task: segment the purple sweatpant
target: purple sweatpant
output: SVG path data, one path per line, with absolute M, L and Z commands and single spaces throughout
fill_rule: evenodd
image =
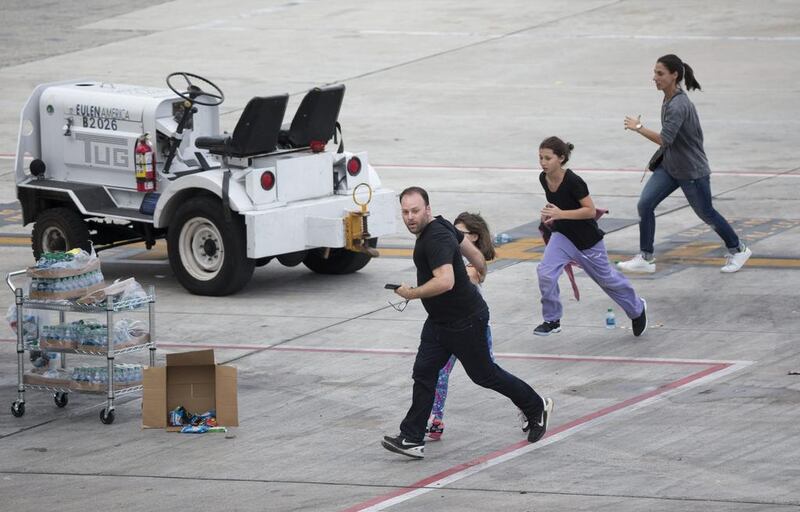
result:
M 602 288 L 604 292 L 622 308 L 630 319 L 638 318 L 643 311 L 643 302 L 636 294 L 628 279 L 615 269 L 609 261 L 603 239 L 592 247 L 580 252 L 569 239 L 560 233 L 554 232 L 545 248 L 544 255 L 537 269 L 544 321 L 553 321 L 560 320 L 563 312 L 558 281 L 566 264 L 572 262 L 576 263 Z

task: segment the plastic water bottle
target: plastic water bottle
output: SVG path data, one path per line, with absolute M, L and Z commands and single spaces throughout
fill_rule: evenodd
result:
M 613 308 L 608 308 L 606 316 L 605 325 L 606 329 L 614 329 L 616 326 L 616 321 L 614 313 L 612 309 Z
M 500 233 L 495 236 L 495 244 L 498 245 L 505 244 L 511 242 L 513 239 L 509 234 L 505 233 Z

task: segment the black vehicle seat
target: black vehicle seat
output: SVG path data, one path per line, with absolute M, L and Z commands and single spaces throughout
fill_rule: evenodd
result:
M 276 148 L 281 126 L 288 102 L 288 94 L 266 97 L 253 97 L 246 105 L 237 123 L 232 135 L 212 136 L 199 137 L 195 139 L 195 146 L 200 149 L 207 149 L 210 153 L 240 158 L 273 152 Z
M 309 146 L 312 141 L 328 142 L 334 135 L 345 90 L 345 84 L 338 84 L 321 88 L 317 87 L 310 90 L 302 100 L 294 116 L 289 129 L 280 131 L 278 142 L 282 148 L 297 148 Z

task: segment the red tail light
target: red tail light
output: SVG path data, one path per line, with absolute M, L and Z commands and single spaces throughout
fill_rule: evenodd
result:
M 262 188 L 267 191 L 271 190 L 274 186 L 276 181 L 275 175 L 270 171 L 265 171 L 261 176 L 261 180 L 260 178 Z
M 311 140 L 309 145 L 312 152 L 314 153 L 318 153 L 324 151 L 326 144 L 324 141 L 315 140 Z
M 351 176 L 355 176 L 359 174 L 361 170 L 362 166 L 361 160 L 357 157 L 353 157 L 347 161 L 347 171 Z

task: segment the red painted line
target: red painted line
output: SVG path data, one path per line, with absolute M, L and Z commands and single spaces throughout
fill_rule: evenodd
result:
M 371 163 L 374 167 L 379 168 L 415 169 L 462 170 L 494 170 L 499 171 L 508 170 L 521 171 L 540 172 L 541 169 L 537 167 L 511 166 L 461 165 L 433 165 L 411 164 L 383 164 Z M 771 176 L 776 175 L 796 176 L 792 174 L 786 174 L 790 169 L 769 171 L 745 170 L 717 170 L 713 171 L 714 174 L 725 175 L 760 175 Z M 645 169 L 639 168 L 575 168 L 575 172 L 612 172 L 635 173 L 643 173 Z
M 688 376 L 660 386 L 654 390 L 641 394 L 613 405 L 588 414 L 550 430 L 546 433 L 543 439 L 553 436 L 648 399 L 670 390 L 678 388 L 691 382 L 732 366 L 730 363 L 720 363 Z M 487 462 L 526 446 L 528 442 L 524 440 L 491 453 L 452 467 L 448 469 L 420 480 L 412 484 L 345 509 L 343 512 L 357 512 L 411 492 L 417 489 L 426 487 L 433 483 L 470 468 Z
M 705 366 L 716 363 L 705 361 L 669 359 L 646 359 L 601 357 L 583 356 L 557 355 L 531 355 L 511 353 L 497 353 L 496 356 L 506 359 L 529 359 L 578 362 L 606 362 L 638 364 L 661 364 L 694 365 Z

